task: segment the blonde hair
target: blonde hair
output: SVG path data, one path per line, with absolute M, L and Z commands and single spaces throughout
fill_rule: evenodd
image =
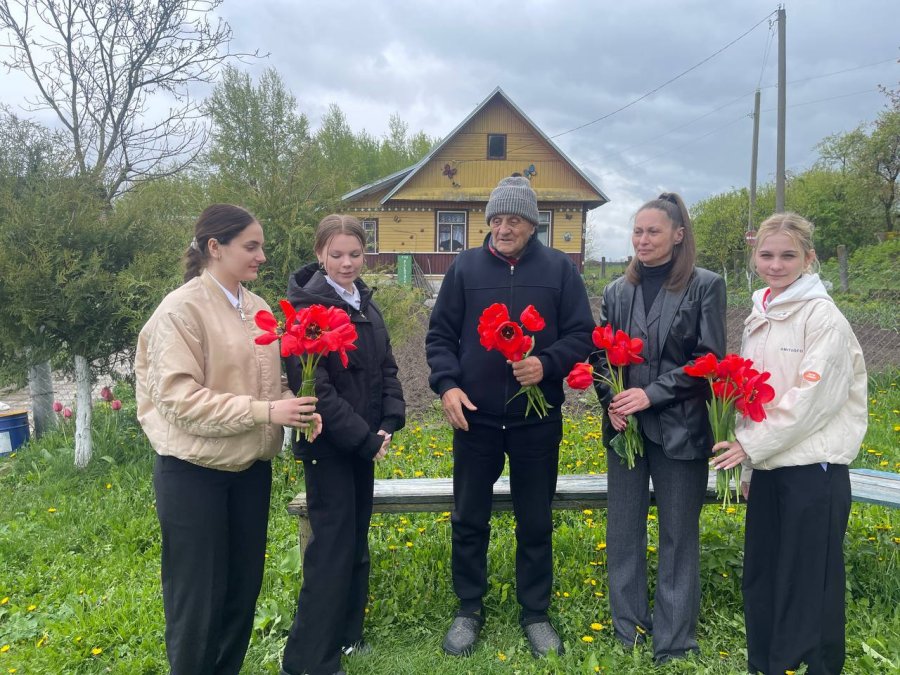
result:
M 760 224 L 758 229 L 754 249 L 754 257 L 761 244 L 768 236 L 778 233 L 783 233 L 789 236 L 802 251 L 804 258 L 808 258 L 812 253 L 813 257 L 804 269 L 807 273 L 817 266 L 813 242 L 814 224 L 796 213 L 790 212 L 773 214 Z

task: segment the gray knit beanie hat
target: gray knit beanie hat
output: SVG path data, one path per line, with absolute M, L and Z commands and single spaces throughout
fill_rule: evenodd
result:
M 511 176 L 501 180 L 491 194 L 485 210 L 486 222 L 490 223 L 493 216 L 506 214 L 521 216 L 536 226 L 539 221 L 536 195 L 531 187 L 528 179 L 522 176 Z

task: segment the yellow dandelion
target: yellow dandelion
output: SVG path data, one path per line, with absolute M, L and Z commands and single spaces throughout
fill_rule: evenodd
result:
M 887 467 L 889 465 L 889 461 L 885 460 L 882 461 L 878 464 L 883 467 Z
M 595 547 L 597 551 L 601 551 L 606 549 L 606 543 L 604 542 L 599 542 Z
M 9 668 L 8 671 L 8 673 L 12 674 L 17 672 L 17 669 L 15 668 Z
M 420 470 L 416 470 L 414 473 L 414 477 L 418 478 L 424 476 L 424 472 Z
M 727 578 L 729 576 L 727 572 L 724 572 L 720 573 L 723 578 Z
M 9 651 L 10 650 L 10 646 L 9 644 L 5 644 L 1 647 L 0 648 L 0 653 L 5 653 Z
M 91 654 L 95 656 L 96 656 L 100 655 L 103 651 L 103 649 L 99 647 L 95 647 L 91 649 Z
M 105 489 L 111 489 L 112 485 L 111 483 L 107 483 L 105 487 L 107 488 Z M 288 469 L 285 469 L 285 473 L 287 470 Z
M 651 521 L 656 520 L 656 515 L 652 514 L 648 514 L 647 519 Z
M 34 611 L 37 607 L 36 605 L 32 604 L 27 607 L 27 611 L 30 612 Z
M 442 512 L 441 516 L 444 517 L 448 517 L 451 515 L 450 512 Z
M 587 635 L 581 637 L 581 640 L 586 643 L 592 643 L 594 640 L 593 636 Z
M 405 545 L 406 545 L 407 548 L 411 548 L 413 547 L 413 543 L 411 541 L 407 541 Z
M 604 593 L 601 591 L 595 591 L 594 594 L 597 597 L 604 597 Z
M 732 514 L 736 513 L 736 508 L 734 507 L 730 507 L 726 508 L 726 513 L 728 514 Z
M 570 596 L 569 592 L 563 592 L 563 597 L 565 598 L 569 598 Z
M 637 632 L 641 634 L 641 635 L 645 635 L 646 634 L 646 630 L 640 626 L 639 625 L 635 627 Z
M 502 661 L 506 661 L 507 657 L 503 652 L 502 652 L 497 651 L 497 656 L 498 660 Z
M 593 510 L 589 509 L 584 509 L 583 512 L 583 514 L 589 516 L 593 515 Z
M 601 671 L 601 667 L 599 665 L 595 665 L 594 668 L 594 672 L 600 673 L 599 672 Z
M 786 670 L 785 673 L 785 675 L 795 675 L 796 671 L 792 670 Z
M 57 511 L 58 510 L 54 507 L 47 508 L 49 513 L 56 513 Z
M 0 605 L 4 605 L 8 603 L 9 601 L 9 597 L 7 596 L 1 599 L 0 600 Z
M 656 547 L 647 545 L 647 548 L 648 552 L 653 553 L 657 551 Z
M 595 622 L 590 625 L 591 630 L 598 631 L 603 629 L 603 625 L 599 622 Z
M 36 646 L 38 649 L 46 644 L 48 640 L 48 636 L 45 634 L 37 641 Z
M 723 658 L 725 658 L 729 656 L 729 653 L 726 651 L 718 651 L 719 655 Z

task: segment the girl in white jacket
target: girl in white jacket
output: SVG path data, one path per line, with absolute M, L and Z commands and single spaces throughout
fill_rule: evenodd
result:
M 793 213 L 772 215 L 760 226 L 753 258 L 757 273 L 769 286 L 753 294 L 753 310 L 745 322 L 741 353 L 759 369 L 769 371 L 776 398 L 766 407 L 766 419 L 758 423 L 746 419 L 737 421 L 736 441 L 715 444 L 713 467 L 722 470 L 744 463 L 742 488 L 747 499 L 743 588 L 749 671 L 778 675 L 806 663 L 810 675 L 840 673 L 845 659 L 845 576 L 842 546 L 851 504 L 848 464 L 857 456 L 867 425 L 867 376 L 860 346 L 849 325 L 828 294 L 817 274 L 808 273 L 816 258 L 812 243 L 812 223 Z

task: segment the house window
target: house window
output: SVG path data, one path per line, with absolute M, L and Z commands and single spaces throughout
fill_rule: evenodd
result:
M 438 251 L 445 252 L 455 252 L 465 249 L 466 235 L 467 212 L 463 211 L 437 211 L 437 233 Z
M 365 244 L 365 253 L 377 253 L 378 249 L 377 244 L 378 219 L 365 219 L 361 221 L 365 234 L 366 239 Z
M 537 237 L 545 246 L 550 246 L 551 238 L 552 211 L 539 211 L 539 221 L 537 227 Z
M 487 158 L 494 160 L 506 160 L 506 144 L 507 138 L 505 134 L 488 134 L 487 141 Z

